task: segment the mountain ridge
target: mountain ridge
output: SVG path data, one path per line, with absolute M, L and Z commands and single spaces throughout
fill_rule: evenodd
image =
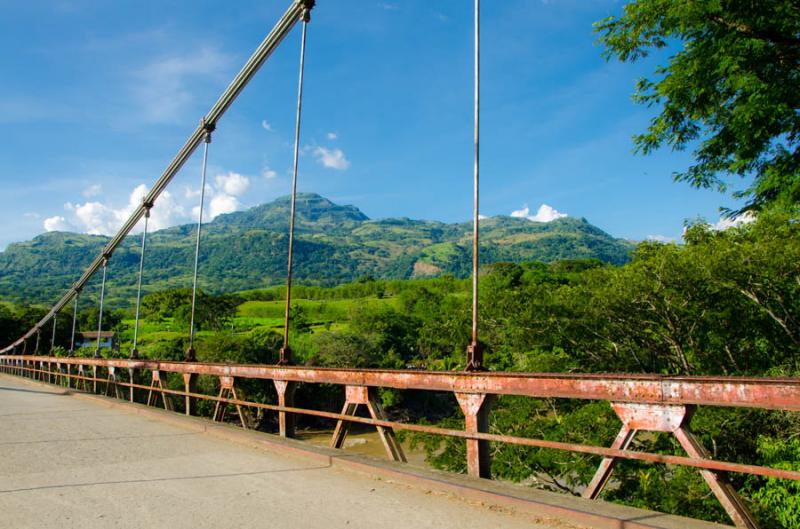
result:
M 337 204 L 315 193 L 302 193 L 297 196 L 294 274 L 298 282 L 328 286 L 366 276 L 389 279 L 399 279 L 444 273 L 464 277 L 469 274 L 471 263 L 471 222 L 452 223 L 404 218 L 371 219 L 355 206 Z M 274 201 L 217 217 L 203 226 L 200 266 L 200 287 L 211 292 L 224 292 L 270 286 L 285 281 L 290 197 L 280 197 Z M 613 264 L 625 263 L 633 246 L 630 242 L 612 237 L 583 218 L 566 217 L 543 223 L 515 217 L 498 216 L 481 219 L 481 262 L 536 260 L 547 262 L 563 259 L 594 258 Z M 50 302 L 71 285 L 83 269 L 102 249 L 110 237 L 66 232 L 47 232 L 27 241 L 10 244 L 0 255 L 0 299 Z M 194 224 L 184 224 L 149 233 L 144 281 L 148 289 L 183 287 L 191 284 L 191 265 L 194 254 Z M 139 235 L 128 236 L 117 249 L 109 267 L 109 290 L 128 297 L 135 284 L 139 258 Z

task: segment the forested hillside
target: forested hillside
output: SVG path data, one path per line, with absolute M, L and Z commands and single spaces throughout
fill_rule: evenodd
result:
M 337 205 L 316 194 L 301 194 L 298 198 L 294 276 L 302 283 L 330 286 L 366 276 L 389 279 L 401 279 L 447 273 L 462 278 L 469 273 L 471 250 L 469 239 L 471 225 L 407 219 L 370 220 L 355 207 Z M 218 293 L 263 287 L 282 283 L 285 277 L 288 234 L 289 201 L 286 197 L 248 210 L 220 216 L 203 228 L 200 285 L 209 292 Z M 524 218 L 494 217 L 481 222 L 481 255 L 483 262 L 535 260 L 545 262 L 571 258 L 594 258 L 607 263 L 622 264 L 628 260 L 631 243 L 611 237 L 583 219 L 563 218 L 547 223 L 532 222 Z M 33 302 L 53 302 L 69 287 L 108 241 L 108 237 L 52 232 L 23 243 L 13 244 L 0 254 L 0 298 Z M 144 284 L 147 291 L 190 285 L 194 250 L 195 226 L 185 225 L 154 232 L 149 238 Z M 139 236 L 131 235 L 115 253 L 109 271 L 109 298 L 112 304 L 125 305 L 132 303 L 139 258 Z

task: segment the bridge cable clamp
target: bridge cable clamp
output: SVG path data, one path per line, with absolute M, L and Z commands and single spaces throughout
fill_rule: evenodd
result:
M 216 124 L 213 122 L 207 121 L 204 116 L 200 121 L 200 125 L 205 132 L 204 139 L 205 143 L 211 143 L 211 137 L 212 133 L 216 130 Z

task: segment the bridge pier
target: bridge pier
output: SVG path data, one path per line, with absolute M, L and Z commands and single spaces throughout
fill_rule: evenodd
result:
M 462 393 L 456 392 L 455 395 L 465 417 L 465 432 L 470 433 L 488 433 L 488 420 L 490 408 L 495 395 L 476 393 Z M 467 456 L 468 474 L 474 477 L 491 479 L 491 462 L 488 441 L 472 439 L 467 439 Z
M 627 450 L 638 431 L 663 432 L 672 433 L 689 456 L 700 459 L 710 459 L 708 453 L 690 429 L 690 422 L 696 407 L 692 405 L 680 405 L 617 403 L 612 402 L 611 406 L 623 424 L 619 433 L 610 448 Z M 700 469 L 700 473 L 731 519 L 737 527 L 745 529 L 758 529 L 758 525 L 749 510 L 725 476 L 715 471 Z M 584 498 L 597 499 L 609 480 L 617 459 L 613 457 L 605 457 L 598 468 L 592 480 L 583 493 Z

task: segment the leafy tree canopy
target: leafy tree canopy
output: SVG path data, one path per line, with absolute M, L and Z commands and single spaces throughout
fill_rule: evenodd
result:
M 775 203 L 796 204 L 800 196 L 800 29 L 800 4 L 795 0 L 711 0 L 699 2 L 668 0 L 633 0 L 626 5 L 621 16 L 608 18 L 595 24 L 607 57 L 631 63 L 645 57 L 652 51 L 680 44 L 681 49 L 655 70 L 653 78 L 639 80 L 634 100 L 648 106 L 660 106 L 661 113 L 653 118 L 647 131 L 635 137 L 636 150 L 646 154 L 666 144 L 679 151 L 696 145 L 694 164 L 674 177 L 698 187 L 728 188 L 731 176 L 746 177 L 753 183 L 733 195 L 748 200 L 743 210 L 761 209 Z

